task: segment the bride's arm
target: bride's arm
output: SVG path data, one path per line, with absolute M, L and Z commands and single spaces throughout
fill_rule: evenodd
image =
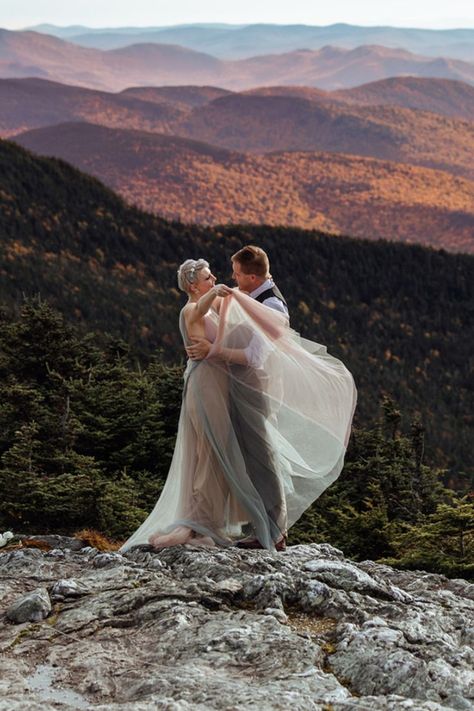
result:
M 214 301 L 211 306 L 212 309 L 219 315 L 223 299 L 221 298 L 223 297 L 218 296 Z
M 203 317 L 207 312 L 217 297 L 224 297 L 229 295 L 233 292 L 230 288 L 223 284 L 219 284 L 214 286 L 195 303 L 194 306 L 188 309 L 190 324 Z

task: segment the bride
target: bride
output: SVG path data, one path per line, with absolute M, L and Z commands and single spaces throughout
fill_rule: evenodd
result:
M 284 315 L 261 304 L 237 289 L 217 284 L 206 260 L 189 260 L 178 269 L 178 285 L 189 297 L 180 315 L 180 330 L 186 347 L 196 338 L 205 338 L 213 344 L 206 360 L 189 361 L 184 376 L 183 398 L 174 453 L 166 482 L 155 508 L 140 527 L 122 546 L 121 553 L 136 545 L 148 543 L 158 548 L 187 543 L 207 546 L 228 545 L 248 534 L 261 548 L 284 550 L 287 530 L 341 473 L 356 400 L 356 391 L 351 374 L 340 361 L 329 355 L 324 347 L 303 339 L 290 328 Z

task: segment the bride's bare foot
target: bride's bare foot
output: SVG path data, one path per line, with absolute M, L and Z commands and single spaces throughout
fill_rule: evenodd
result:
M 205 547 L 216 547 L 215 541 L 211 537 L 205 536 L 196 536 L 187 541 L 189 545 Z
M 189 542 L 192 537 L 193 531 L 189 527 L 179 526 L 171 531 L 169 534 L 155 534 L 149 537 L 148 542 L 155 548 L 160 549 L 176 545 L 180 545 Z

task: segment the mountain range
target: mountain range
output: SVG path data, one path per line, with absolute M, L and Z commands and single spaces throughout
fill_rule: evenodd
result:
M 422 115 L 419 111 L 430 112 L 452 119 L 470 121 L 474 115 L 474 86 L 450 80 L 397 77 L 341 91 L 328 92 L 308 87 L 263 87 L 239 93 L 216 87 L 202 86 L 131 87 L 118 94 L 62 84 L 42 79 L 0 79 L 0 136 L 7 137 L 31 129 L 68 121 L 85 121 L 113 127 L 182 134 L 202 140 L 222 142 L 225 147 L 249 150 L 254 143 L 258 150 L 265 150 L 261 135 L 265 131 L 266 121 L 265 110 L 272 111 L 272 119 L 281 124 L 291 120 L 284 137 L 266 133 L 265 144 L 273 149 L 288 149 L 296 144 L 298 149 L 314 148 L 329 149 L 319 134 L 319 120 L 325 115 L 325 124 L 333 122 L 334 146 L 342 139 L 345 151 L 349 140 L 355 142 L 355 136 L 345 136 L 338 127 L 337 121 L 359 126 L 359 134 L 367 124 L 369 140 L 365 141 L 369 148 L 356 147 L 355 152 L 369 150 L 374 138 L 371 132 L 374 124 L 387 127 L 386 138 L 389 142 L 390 132 L 407 132 L 411 135 L 425 131 L 428 123 L 438 133 L 463 134 L 469 128 Z M 219 117 L 226 121 L 237 122 L 239 129 L 224 136 L 218 125 Z M 246 140 L 242 136 L 244 110 L 251 110 Z M 248 135 L 257 118 L 263 123 L 255 128 L 260 137 Z M 218 130 L 212 135 L 207 119 Z M 275 110 L 280 105 L 282 116 L 275 115 Z M 236 110 L 235 116 L 228 113 L 231 107 Z M 371 109 L 358 109 L 357 106 L 371 106 Z M 411 108 L 411 113 L 397 110 Z M 381 110 L 381 106 L 396 108 Z
M 329 45 L 316 50 L 301 49 L 275 54 L 268 54 L 237 60 L 223 59 L 174 44 L 139 43 L 116 49 L 106 50 L 84 47 L 52 36 L 30 31 L 17 32 L 0 29 L 0 75 L 4 78 L 37 77 L 93 88 L 116 91 L 135 85 L 208 84 L 234 90 L 241 90 L 264 85 L 306 85 L 328 90 L 346 88 L 398 75 L 406 75 L 452 79 L 474 84 L 474 63 L 442 57 L 434 58 L 415 54 L 399 48 L 389 48 L 377 45 L 363 45 L 351 50 Z
M 67 41 L 49 34 L 0 30 L 0 73 L 9 78 L 0 79 L 0 136 L 9 137 L 40 154 L 57 156 L 98 177 L 132 203 L 170 218 L 207 224 L 243 221 L 247 223 L 287 224 L 374 239 L 381 237 L 470 252 L 474 250 L 474 63 L 415 55 L 405 50 L 368 45 L 346 50 L 333 46 L 239 59 L 224 59 L 177 45 L 149 42 L 104 51 L 69 41 L 79 35 L 70 27 Z M 205 32 L 239 32 L 239 27 L 190 26 L 184 29 L 189 37 Z M 426 76 L 392 76 L 407 72 L 465 77 L 466 81 Z M 241 37 L 257 36 L 261 28 L 245 29 Z M 378 80 L 355 86 L 365 75 Z M 119 32 L 134 41 L 133 28 Z M 68 84 L 45 78 L 61 76 Z M 287 35 L 277 30 L 275 40 Z
M 446 97 L 453 96 L 452 108 L 462 114 L 474 107 L 474 88 L 456 81 L 398 78 L 332 94 L 308 87 L 268 87 L 238 93 L 212 87 L 137 87 L 115 94 L 68 86 L 37 79 L 0 80 L 0 131 L 38 154 L 57 156 L 97 177 L 134 204 L 168 218 L 209 224 L 231 222 L 287 224 L 374 239 L 381 237 L 470 252 L 474 250 L 474 122 L 384 103 L 387 94 L 446 111 Z
M 387 91 L 383 83 L 362 87 L 349 93 L 351 103 L 342 101 L 347 92 L 325 93 L 305 88 L 291 87 L 262 88 L 241 94 L 210 87 L 173 87 L 129 89 L 119 94 L 100 92 L 33 79 L 29 80 L 0 80 L 0 135 L 7 137 L 29 129 L 77 120 L 106 125 L 113 128 L 127 128 L 178 135 L 232 150 L 255 152 L 318 150 L 367 156 L 445 170 L 473 179 L 474 124 L 454 118 L 391 105 L 359 105 L 354 102 L 359 95 L 371 95 L 374 102 Z M 464 108 L 467 113 L 474 105 L 474 87 L 457 83 L 451 93 L 464 91 Z M 418 95 L 432 91 L 431 80 L 418 80 Z M 399 79 L 400 94 L 413 80 Z M 445 97 L 451 88 L 446 80 L 442 86 Z M 34 148 L 42 153 L 41 144 L 37 141 Z M 273 127 L 270 133 L 267 128 L 269 121 Z
M 335 45 L 349 50 L 362 45 L 380 45 L 392 48 L 403 48 L 415 53 L 431 56 L 445 56 L 474 62 L 474 29 L 431 30 L 416 28 L 401 28 L 386 26 L 364 27 L 341 23 L 325 26 L 260 24 L 246 25 L 235 25 L 198 23 L 168 27 L 147 27 L 91 28 L 82 26 L 60 27 L 46 24 L 34 26 L 28 29 L 69 40 L 79 45 L 101 49 L 117 49 L 131 44 L 155 42 L 176 44 L 223 58 L 238 59 L 263 54 L 289 52 L 303 48 L 315 50 L 328 45 Z

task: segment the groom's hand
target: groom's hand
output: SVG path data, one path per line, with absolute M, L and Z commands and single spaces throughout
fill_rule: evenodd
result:
M 186 351 L 190 359 L 195 360 L 201 360 L 206 358 L 208 354 L 211 347 L 211 343 L 205 338 L 200 338 L 192 337 L 193 345 L 186 347 Z

